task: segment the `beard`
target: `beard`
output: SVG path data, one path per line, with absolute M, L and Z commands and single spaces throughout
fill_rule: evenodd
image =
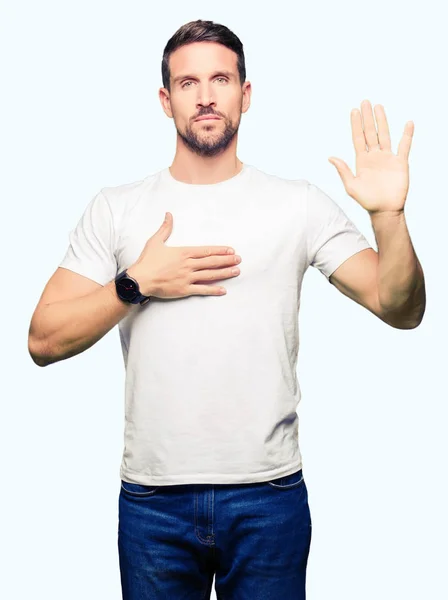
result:
M 180 131 L 175 122 L 176 129 L 179 136 L 187 147 L 198 156 L 205 157 L 213 157 L 218 155 L 224 151 L 230 144 L 238 131 L 241 119 L 241 111 L 237 123 L 233 124 L 231 120 L 221 117 L 220 121 L 199 121 L 187 126 L 184 132 Z M 224 122 L 224 128 L 221 127 Z

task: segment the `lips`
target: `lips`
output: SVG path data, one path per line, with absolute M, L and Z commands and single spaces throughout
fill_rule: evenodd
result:
M 207 120 L 219 120 L 219 117 L 218 117 L 211 115 L 206 115 L 208 116 L 203 116 L 196 119 L 196 121 Z

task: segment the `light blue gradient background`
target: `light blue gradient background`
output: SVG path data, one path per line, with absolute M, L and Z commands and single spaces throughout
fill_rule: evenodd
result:
M 355 170 L 349 113 L 365 99 L 385 106 L 395 153 L 406 121 L 414 120 L 415 132 L 410 155 L 410 188 L 405 210 L 409 231 L 426 276 L 427 307 L 423 322 L 416 330 L 395 330 L 337 291 L 314 268 L 308 268 L 302 291 L 298 369 L 302 394 L 299 435 L 314 527 L 307 578 L 308 600 L 447 600 L 447 562 L 447 294 L 447 153 L 446 7 L 433 0 L 415 7 L 404 1 L 351 2 L 220 2 L 208 11 L 203 2 L 32 1 L 1 2 L 0 47 L 2 59 L 1 129 L 2 245 L 3 270 L 2 303 L 1 535 L 2 595 L 5 599 L 42 598 L 46 600 L 119 600 L 121 596 L 117 543 L 119 476 L 124 424 L 124 372 L 117 326 L 85 353 L 42 369 L 35 366 L 27 352 L 28 326 L 41 292 L 66 251 L 69 235 L 90 200 L 101 188 L 135 181 L 171 164 L 175 148 L 175 127 L 163 112 L 158 98 L 163 47 L 178 27 L 198 17 L 225 24 L 239 36 L 245 47 L 247 78 L 253 85 L 252 106 L 242 118 L 237 153 L 240 159 L 277 176 L 314 182 L 336 201 L 377 249 L 368 214 L 346 193 L 335 168 L 327 161 L 330 156 L 341 157 Z

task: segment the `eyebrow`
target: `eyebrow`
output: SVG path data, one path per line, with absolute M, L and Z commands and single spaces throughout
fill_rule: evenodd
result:
M 219 70 L 221 71 L 216 71 L 212 73 L 211 78 L 213 78 L 217 76 L 218 75 L 223 75 L 231 79 L 235 78 L 234 77 L 234 74 L 230 71 L 226 70 Z M 194 75 L 184 74 L 186 75 L 181 75 L 174 78 L 173 81 L 173 85 L 185 79 L 196 79 L 198 78 Z

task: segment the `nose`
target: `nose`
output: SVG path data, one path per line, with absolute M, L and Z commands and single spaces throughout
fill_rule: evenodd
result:
M 202 116 L 206 114 L 215 114 L 216 103 L 213 98 L 212 94 L 208 86 L 198 86 L 198 93 L 197 106 L 198 116 Z

